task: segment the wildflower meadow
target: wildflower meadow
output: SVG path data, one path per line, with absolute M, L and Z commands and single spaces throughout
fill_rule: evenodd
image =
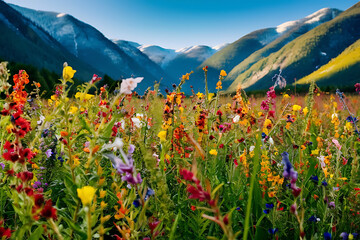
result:
M 226 95 L 222 92 L 222 81 L 227 73 L 221 70 L 214 94 L 208 91 L 207 80 L 208 68 L 204 67 L 204 91 L 185 96 L 181 88 L 191 82 L 191 73 L 186 74 L 165 94 L 160 91 L 158 82 L 141 96 L 135 93 L 137 84 L 143 81 L 141 77 L 124 79 L 113 92 L 97 83 L 102 79 L 95 74 L 88 82 L 78 86 L 74 94 L 69 94 L 77 71 L 65 63 L 61 77 L 48 100 L 42 94 L 42 86 L 31 78 L 24 69 L 10 75 L 5 62 L 0 64 L 1 113 L 0 130 L 0 238 L 5 239 L 142 239 L 357 239 L 360 232 L 360 182 L 359 167 L 360 137 L 358 121 L 360 99 L 358 94 L 344 94 L 341 89 L 334 92 L 324 92 L 312 81 L 308 93 L 300 96 L 286 89 L 284 79 L 276 82 L 263 97 L 248 96 L 239 85 L 234 96 Z M 360 93 L 360 84 L 355 84 L 356 91 Z

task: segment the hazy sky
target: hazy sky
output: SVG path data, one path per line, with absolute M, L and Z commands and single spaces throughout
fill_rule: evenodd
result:
M 284 22 L 302 18 L 324 7 L 331 7 L 345 10 L 359 1 L 355 0 L 234 0 L 4 0 L 7 2 L 34 9 L 68 13 L 100 30 L 107 37 L 113 39 L 121 39 L 133 41 L 143 44 L 153 44 L 168 48 L 178 49 L 183 47 L 202 44 L 212 46 L 232 42 L 252 31 L 257 29 L 276 26 Z

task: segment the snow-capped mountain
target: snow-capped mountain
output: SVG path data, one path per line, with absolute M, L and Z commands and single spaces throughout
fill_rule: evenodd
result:
M 171 82 L 173 81 L 164 71 L 160 66 L 148 57 L 148 56 L 138 49 L 141 45 L 135 42 L 128 41 L 124 40 L 112 40 L 117 46 L 129 56 L 140 66 L 141 66 L 151 73 L 155 76 L 161 76 L 165 78 L 167 82 Z
M 176 57 L 176 51 L 173 49 L 166 49 L 159 46 L 153 45 L 146 45 L 138 47 L 140 51 L 147 55 L 150 59 L 159 65 L 163 68 L 172 60 Z
M 141 76 L 145 77 L 144 81 L 139 85 L 138 91 L 144 90 L 153 84 L 154 80 L 158 80 L 165 76 L 150 72 L 136 62 L 137 61 L 127 54 L 113 42 L 105 37 L 103 34 L 93 27 L 79 20 L 68 14 L 42 11 L 38 11 L 13 5 L 10 6 L 42 28 L 73 54 L 80 59 L 84 61 L 115 79 L 133 76 Z
M 64 62 L 71 64 L 74 68 L 79 70 L 77 77 L 80 79 L 90 79 L 93 73 L 97 71 L 100 75 L 103 73 L 96 68 L 92 67 L 84 62 L 77 58 L 66 49 L 55 39 L 45 31 L 4 2 L 0 0 L 0 58 L 9 61 L 25 64 L 29 64 L 40 69 L 43 68 L 58 73 L 62 73 L 62 67 Z M 44 78 L 36 80 L 41 82 L 41 85 L 49 91 L 52 90 L 50 82 L 43 82 Z
M 336 17 L 339 13 L 340 11 L 336 9 L 330 8 L 323 8 L 311 14 L 304 18 L 298 20 L 290 21 L 284 23 L 279 25 L 276 27 L 276 31 L 281 34 L 294 28 L 303 24 L 313 25 L 314 26 L 310 26 L 313 28 L 330 18 L 332 19 Z
M 222 44 L 217 46 L 213 47 L 203 45 L 199 45 L 187 47 L 182 48 L 177 50 L 173 49 L 169 49 L 163 48 L 159 46 L 153 45 L 145 45 L 138 47 L 140 51 L 147 55 L 150 59 L 159 65 L 169 74 L 173 77 L 177 79 L 183 75 L 193 70 L 200 64 L 215 53 L 228 44 Z

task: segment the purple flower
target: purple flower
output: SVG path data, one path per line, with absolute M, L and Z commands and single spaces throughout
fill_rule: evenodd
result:
M 51 149 L 48 149 L 45 153 L 48 158 L 53 154 Z
M 123 159 L 120 158 L 111 153 L 111 154 L 107 153 L 103 155 L 105 156 L 111 160 L 113 166 L 117 171 L 118 173 L 122 175 L 122 180 L 134 185 L 138 184 L 142 182 L 142 179 L 140 173 L 136 173 L 136 170 L 134 165 L 134 161 L 132 158 L 132 153 L 134 152 L 135 146 L 131 145 L 130 144 L 129 151 L 127 157 L 121 148 L 119 150 L 121 154 Z
M 282 161 L 284 165 L 284 170 L 283 174 L 284 178 L 290 178 L 292 180 L 294 179 L 296 181 L 298 176 L 297 172 L 293 169 L 292 165 L 289 159 L 289 154 L 287 152 L 283 152 L 281 155 L 283 156 Z
M 340 236 L 343 240 L 347 240 L 348 238 L 348 236 L 349 234 L 345 232 L 342 232 L 340 235 Z
M 0 163 L 0 165 L 4 171 L 5 165 L 4 163 Z
M 335 208 L 335 202 L 333 201 L 328 204 L 329 208 Z

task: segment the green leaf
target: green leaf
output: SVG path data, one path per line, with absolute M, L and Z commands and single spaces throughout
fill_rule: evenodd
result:
M 181 216 L 181 210 L 177 215 L 171 229 L 169 240 L 171 240 L 175 239 L 175 234 L 178 223 Z
M 42 226 L 38 226 L 38 228 L 29 236 L 29 240 L 36 240 L 40 239 L 41 235 L 42 235 L 44 230 Z

